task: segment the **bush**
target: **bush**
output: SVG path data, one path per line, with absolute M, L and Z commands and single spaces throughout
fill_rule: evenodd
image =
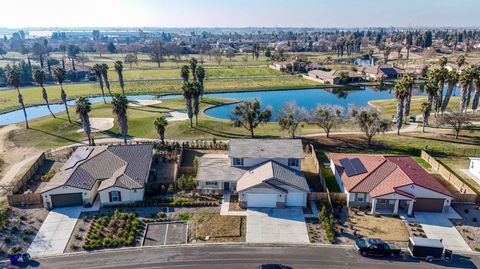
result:
M 75 244 L 71 244 L 70 247 L 70 249 L 74 250 L 78 250 L 79 248 L 79 246 Z
M 5 244 L 10 244 L 12 241 L 10 237 L 4 237 L 3 240 Z
M 14 226 L 12 227 L 10 232 L 13 234 L 17 233 L 18 231 L 18 227 L 16 226 Z
M 16 254 L 22 252 L 22 247 L 20 246 L 14 246 L 10 248 L 9 251 L 10 254 Z
M 167 218 L 167 214 L 165 212 L 161 211 L 157 213 L 157 217 L 160 219 L 164 219 Z
M 191 217 L 189 213 L 183 213 L 178 216 L 178 220 L 186 221 L 190 220 Z
M 52 179 L 55 174 L 55 172 L 54 171 L 50 171 L 45 174 L 41 176 L 41 180 L 44 181 L 50 181 L 51 177 Z
M 468 214 L 469 213 L 469 209 L 467 208 L 465 208 L 464 211 L 464 213 Z

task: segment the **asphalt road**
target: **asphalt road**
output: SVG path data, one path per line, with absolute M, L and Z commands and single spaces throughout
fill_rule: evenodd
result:
M 210 269 L 223 268 L 235 269 L 240 268 L 257 268 L 258 265 L 266 263 L 278 263 L 297 268 L 383 268 L 478 268 L 480 261 L 479 256 L 455 256 L 452 263 L 437 262 L 432 264 L 426 262 L 403 257 L 393 260 L 381 257 L 371 258 L 362 257 L 350 248 L 344 248 L 313 246 L 286 246 L 244 245 L 204 245 L 200 246 L 188 245 L 169 247 L 139 248 L 69 255 L 39 259 L 34 261 L 28 266 L 22 268 L 47 268 L 51 269 L 60 268 L 116 268 L 120 269 L 129 268 L 206 268 Z

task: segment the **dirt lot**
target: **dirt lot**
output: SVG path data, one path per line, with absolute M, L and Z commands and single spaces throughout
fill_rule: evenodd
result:
M 245 242 L 246 225 L 246 221 L 245 217 L 237 216 L 222 216 L 217 213 L 203 213 L 201 212 L 191 217 L 189 224 L 189 241 L 193 243 L 196 242 Z
M 480 208 L 474 205 L 462 204 L 453 204 L 452 207 L 462 216 L 463 220 L 459 222 L 455 221 L 453 222 L 460 233 L 472 250 L 480 251 Z
M 352 214 L 350 219 L 349 224 L 352 224 L 357 234 L 363 237 L 368 237 L 379 238 L 385 241 L 395 241 L 404 242 L 408 241 L 409 234 L 405 224 L 402 220 L 396 218 L 384 216 L 374 216 L 361 212 L 358 214 Z

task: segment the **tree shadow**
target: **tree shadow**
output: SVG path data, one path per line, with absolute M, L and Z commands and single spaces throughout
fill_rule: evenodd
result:
M 75 143 L 81 143 L 82 141 L 72 139 L 62 136 L 55 134 L 42 130 L 35 128 L 30 128 L 30 130 L 39 132 L 53 137 L 59 138 L 59 139 Z

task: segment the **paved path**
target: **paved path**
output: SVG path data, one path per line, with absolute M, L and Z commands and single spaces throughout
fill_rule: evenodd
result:
M 446 248 L 455 251 L 467 252 L 471 252 L 470 248 L 453 224 L 447 217 L 449 216 L 441 213 L 423 212 L 415 212 L 415 220 L 421 224 L 424 231 L 428 238 L 439 239 L 443 239 L 443 243 Z
M 67 246 L 70 237 L 77 222 L 79 216 L 83 209 L 83 207 L 67 207 L 65 208 L 52 209 L 43 223 L 28 250 L 32 257 L 38 257 L 62 254 Z
M 229 192 L 225 192 L 223 195 L 223 198 L 221 206 L 220 215 L 239 216 L 247 216 L 247 211 L 229 211 L 230 201 L 230 194 Z
M 289 207 L 285 208 L 248 208 L 247 213 L 246 242 L 249 243 L 294 243 L 296 244 L 309 243 L 309 239 L 308 235 L 303 211 L 301 207 Z

